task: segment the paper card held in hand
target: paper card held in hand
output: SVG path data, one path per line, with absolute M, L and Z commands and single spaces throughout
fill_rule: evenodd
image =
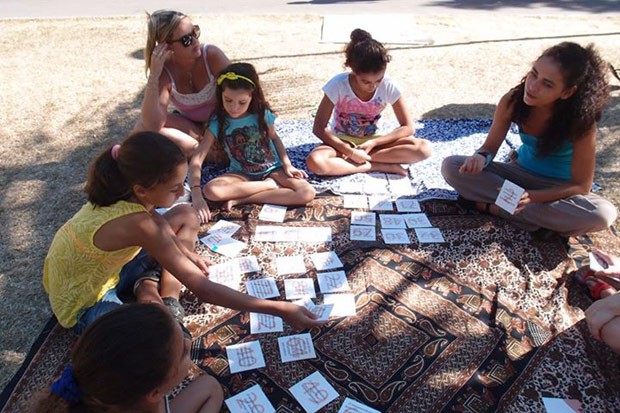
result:
M 592 271 L 596 272 L 601 271 L 607 268 L 608 267 L 606 262 L 601 259 L 599 259 L 597 255 L 590 251 L 589 256 L 589 267 Z
M 271 277 L 256 279 L 254 280 L 246 281 L 246 289 L 248 294 L 260 298 L 268 298 L 279 297 L 280 295 L 275 279 Z
M 315 306 L 314 302 L 313 302 L 311 297 L 304 297 L 291 303 L 304 307 L 311 311 Z
M 278 338 L 278 343 L 282 362 L 284 363 L 294 361 L 316 358 L 316 356 L 312 340 L 309 333 L 287 336 Z
M 266 366 L 263 354 L 260 345 L 258 341 L 251 341 L 248 342 L 227 346 L 226 349 L 230 369 L 231 373 L 235 373 L 264 367 Z
M 336 272 L 317 273 L 317 277 L 319 285 L 320 291 L 323 293 L 338 292 L 342 292 L 351 291 L 344 271 L 334 271 Z
M 250 313 L 250 328 L 251 334 L 267 333 L 274 332 L 283 332 L 283 322 L 282 318 L 268 314 L 262 313 Z
M 225 400 L 226 405 L 231 412 L 232 413 L 247 413 L 251 412 L 270 413 L 275 413 L 276 411 L 258 384 L 255 385 L 240 393 Z
M 376 214 L 373 212 L 351 211 L 351 225 L 375 226 L 376 220 Z
M 350 230 L 350 240 L 355 241 L 376 241 L 376 232 L 374 226 L 359 226 L 351 225 Z
M 334 304 L 324 304 L 320 305 L 315 305 L 310 311 L 317 315 L 316 321 L 327 321 L 329 318 L 334 307 Z
M 287 208 L 286 206 L 268 204 L 264 204 L 258 216 L 259 220 L 275 222 L 283 222 L 286 214 Z
M 339 397 L 338 393 L 336 391 L 319 372 L 315 372 L 290 388 L 289 390 L 301 405 L 307 413 L 313 413 L 317 411 Z
M 278 257 L 276 259 L 277 275 L 295 274 L 299 274 L 306 273 L 306 269 L 303 257 L 302 255 Z
M 333 251 L 329 251 L 327 252 L 317 253 L 309 255 L 309 256 L 315 267 L 319 271 L 330 269 L 343 267 L 343 265 L 336 253 Z
M 495 202 L 495 204 L 509 213 L 513 214 L 525 190 L 517 185 L 508 180 L 505 180 Z
M 316 293 L 314 285 L 314 280 L 310 278 L 296 278 L 294 279 L 285 279 L 284 281 L 285 293 L 286 299 L 298 299 L 306 297 L 314 298 L 316 297 Z

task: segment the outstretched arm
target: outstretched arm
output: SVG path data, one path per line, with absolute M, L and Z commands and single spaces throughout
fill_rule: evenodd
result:
M 203 138 L 200 142 L 196 151 L 191 158 L 189 164 L 189 171 L 188 173 L 190 188 L 192 195 L 192 204 L 198 213 L 201 223 L 205 223 L 209 221 L 210 217 L 210 211 L 206 202 L 203 196 L 201 186 L 200 187 L 202 166 L 205 159 L 215 139 L 214 135 L 207 129 L 206 130 Z

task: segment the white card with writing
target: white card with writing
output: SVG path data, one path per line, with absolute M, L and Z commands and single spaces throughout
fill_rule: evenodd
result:
M 241 226 L 237 224 L 224 220 L 219 220 L 209 229 L 208 234 L 219 234 L 224 236 L 231 237 Z
M 495 202 L 495 204 L 509 213 L 513 214 L 525 190 L 512 182 L 508 180 L 505 180 Z
M 391 194 L 398 195 L 411 195 L 416 193 L 411 183 L 409 176 L 405 176 L 397 174 L 386 174 L 389 182 L 389 190 Z
M 607 264 L 601 259 L 599 259 L 597 255 L 590 251 L 589 256 L 589 269 L 595 272 L 601 271 L 607 268 Z
M 382 228 L 403 229 L 407 228 L 404 218 L 400 215 L 390 214 L 380 214 L 379 216 Z
M 282 362 L 284 363 L 294 361 L 316 358 L 315 350 L 313 344 L 312 339 L 309 333 L 304 333 L 302 334 L 294 335 L 277 338 Z
M 253 412 L 268 413 L 276 413 L 275 409 L 268 399 L 263 391 L 258 384 L 255 385 L 240 393 L 225 400 L 227 406 L 231 413 L 249 413 Z
M 274 332 L 283 332 L 283 322 L 282 318 L 268 314 L 262 313 L 250 313 L 250 328 L 251 334 L 267 333 Z
M 333 251 L 329 251 L 327 252 L 317 253 L 309 255 L 309 256 L 315 267 L 318 271 L 324 270 L 343 267 L 343 265 L 336 253 Z
M 225 285 L 232 289 L 239 290 L 239 286 L 241 282 L 241 276 L 238 264 L 239 263 L 234 260 L 209 266 L 209 280 L 221 284 Z
M 290 388 L 289 390 L 307 413 L 313 413 L 317 411 L 339 397 L 338 393 L 336 391 L 318 371 L 317 371 L 299 382 Z
M 351 209 L 364 209 L 368 208 L 368 200 L 366 195 L 353 195 L 349 194 L 344 196 L 344 208 Z
M 384 243 L 389 244 L 409 244 L 410 240 L 408 236 L 406 231 L 402 229 L 382 229 L 381 231 Z
M 328 242 L 332 240 L 332 231 L 331 227 L 322 226 L 310 227 L 294 227 L 284 226 L 280 227 L 276 226 L 257 226 L 255 232 L 254 238 L 256 241 L 277 242 L 281 241 L 304 242 Z
M 371 210 L 382 211 L 393 211 L 393 206 L 392 202 L 390 198 L 385 196 L 379 195 L 378 196 L 374 195 L 368 197 L 369 206 Z
M 353 399 L 347 397 L 341 406 L 337 413 L 380 413 L 380 411 L 369 407 Z
M 420 244 L 421 243 L 441 243 L 445 242 L 445 241 L 441 232 L 438 228 L 416 228 L 415 230 L 416 236 Z
M 311 278 L 295 278 L 293 279 L 285 279 L 284 282 L 285 293 L 286 299 L 298 299 L 306 297 L 314 298 L 316 297 L 316 293 L 314 285 L 314 280 Z
M 376 232 L 374 226 L 360 226 L 350 225 L 350 240 L 354 241 L 376 241 Z
M 410 214 L 404 214 L 402 215 L 408 228 L 417 228 L 432 227 L 432 225 L 425 213 L 414 213 Z
M 329 318 L 334 307 L 334 304 L 323 304 L 321 305 L 315 305 L 310 311 L 317 315 L 317 321 L 327 321 Z
M 242 273 L 257 272 L 262 271 L 258 263 L 256 256 L 252 255 L 248 255 L 250 256 L 239 257 L 234 260 L 238 263 L 239 271 Z
M 548 413 L 585 413 L 585 412 L 580 401 L 573 399 L 566 399 L 554 398 L 542 397 L 543 403 L 545 408 Z
M 286 214 L 287 208 L 286 206 L 277 205 L 269 204 L 264 204 L 258 216 L 259 219 L 264 221 L 279 222 L 283 222 Z
M 339 292 L 351 291 L 344 271 L 334 271 L 336 272 L 317 273 L 317 277 L 319 285 L 320 290 L 322 293 Z
M 275 279 L 271 277 L 256 279 L 254 280 L 246 281 L 246 290 L 249 295 L 260 298 L 268 298 L 279 297 L 280 295 Z
M 235 373 L 264 367 L 266 366 L 263 354 L 260 345 L 258 341 L 251 341 L 228 346 L 227 345 L 226 350 L 229 363 L 230 372 Z
M 376 220 L 376 213 L 372 212 L 352 211 L 351 214 L 351 225 L 356 225 L 375 226 Z
M 315 306 L 314 302 L 313 302 L 311 297 L 304 297 L 291 303 L 295 304 L 299 306 L 302 306 L 308 309 L 308 310 L 312 310 Z
M 395 200 L 397 211 L 402 212 L 421 212 L 421 207 L 418 200 L 412 199 L 399 198 Z
M 213 233 L 215 234 L 210 234 L 200 239 L 209 249 L 220 254 L 230 257 L 235 257 L 242 250 L 246 247 L 246 244 L 242 242 L 226 236 L 224 236 L 218 233 Z
M 305 262 L 304 264 L 303 256 L 298 255 L 296 256 L 277 257 L 276 260 L 277 273 L 280 275 L 293 274 L 305 273 L 306 271 Z
M 356 314 L 356 307 L 355 298 L 354 294 L 346 293 L 341 293 L 339 294 L 325 294 L 323 300 L 323 304 L 334 304 L 334 308 L 330 316 L 339 317 L 351 316 Z

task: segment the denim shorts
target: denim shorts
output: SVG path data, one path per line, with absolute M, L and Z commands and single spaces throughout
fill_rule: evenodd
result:
M 126 264 L 121 270 L 119 283 L 113 288 L 107 291 L 101 299 L 91 307 L 85 308 L 80 311 L 77 316 L 77 324 L 70 329 L 74 334 L 78 335 L 82 333 L 86 327 L 99 317 L 117 308 L 125 303 L 135 301 L 133 290 L 136 281 L 141 278 L 146 271 L 156 271 L 161 274 L 161 266 L 150 256 L 142 249 L 135 258 Z

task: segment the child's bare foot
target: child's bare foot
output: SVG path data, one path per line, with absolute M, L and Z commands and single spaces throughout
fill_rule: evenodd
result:
M 370 171 L 376 171 L 396 174 L 404 176 L 408 176 L 408 169 L 404 168 L 399 164 L 382 163 L 378 162 L 372 162 Z
M 223 203 L 223 209 L 228 212 L 230 212 L 235 205 L 237 205 L 237 204 L 236 200 L 229 200 Z

